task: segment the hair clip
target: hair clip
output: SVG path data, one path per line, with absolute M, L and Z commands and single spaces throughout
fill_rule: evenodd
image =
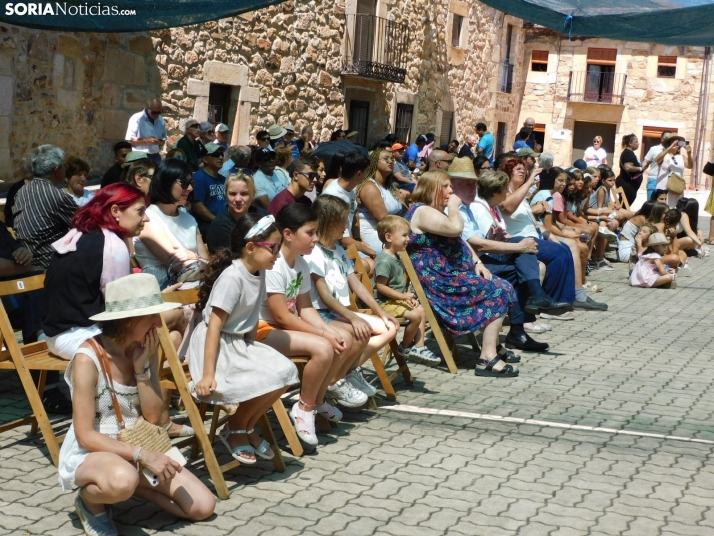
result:
M 275 218 L 271 215 L 267 215 L 262 218 L 256 223 L 254 224 L 245 236 L 245 239 L 249 239 L 260 234 L 266 231 L 270 226 L 274 224 Z

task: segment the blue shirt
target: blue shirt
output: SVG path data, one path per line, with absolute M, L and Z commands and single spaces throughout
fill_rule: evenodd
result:
M 490 161 L 493 165 L 494 159 L 494 146 L 495 140 L 493 135 L 489 131 L 480 138 L 478 145 L 479 148 L 483 148 L 483 155 L 489 158 Z
M 420 151 L 419 147 L 414 143 L 407 148 L 403 156 L 402 162 L 408 165 L 409 161 L 414 161 L 416 165 L 419 165 L 419 159 L 418 155 Z
M 477 235 L 481 238 L 486 238 L 479 230 L 479 226 L 473 214 L 468 205 L 462 203 L 459 208 L 459 211 L 463 219 L 464 225 L 461 235 L 462 239 L 467 242 L 475 235 Z
M 519 140 L 514 143 L 513 147 L 514 151 L 516 151 L 522 148 L 528 148 L 529 146 L 526 141 L 520 140 Z
M 276 167 L 272 176 L 266 176 L 261 170 L 257 170 L 253 176 L 256 190 L 255 198 L 267 195 L 270 201 L 279 193 L 289 185 L 289 179 L 286 173 L 281 169 Z
M 215 178 L 210 175 L 203 169 L 200 169 L 192 175 L 195 182 L 193 193 L 195 201 L 202 202 L 211 213 L 218 215 L 226 208 L 227 204 L 224 187 L 225 177 L 220 174 Z

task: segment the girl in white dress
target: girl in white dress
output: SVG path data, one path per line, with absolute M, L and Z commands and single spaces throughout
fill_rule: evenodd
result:
M 224 406 L 233 416 L 218 435 L 235 459 L 244 464 L 256 464 L 256 456 L 269 460 L 275 456 L 267 441 L 261 439 L 253 429 L 257 421 L 290 386 L 299 383 L 297 369 L 292 362 L 272 348 L 257 341 L 260 307 L 267 298 L 265 272 L 273 267 L 280 254 L 282 237 L 271 216 L 262 216 L 248 213 L 239 220 L 231 234 L 231 251 L 224 249 L 217 251 L 205 271 L 199 295 L 198 310 L 202 310 L 202 320 L 196 328 L 190 342 L 189 365 L 191 375 L 196 381 L 194 389 L 199 400 Z M 234 411 L 236 403 L 241 405 Z

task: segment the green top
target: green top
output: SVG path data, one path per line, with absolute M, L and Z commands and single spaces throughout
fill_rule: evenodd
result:
M 405 269 L 400 259 L 394 257 L 383 251 L 377 255 L 375 270 L 375 278 L 382 276 L 387 277 L 387 285 L 392 289 L 401 293 L 405 292 L 406 285 L 405 280 Z M 375 298 L 380 301 L 385 301 L 390 299 L 379 292 L 375 285 Z

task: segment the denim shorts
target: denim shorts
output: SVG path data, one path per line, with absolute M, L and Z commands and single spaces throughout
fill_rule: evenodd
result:
M 329 323 L 340 318 L 340 315 L 330 309 L 324 308 L 326 309 L 316 309 L 318 313 L 322 319 L 325 323 Z

